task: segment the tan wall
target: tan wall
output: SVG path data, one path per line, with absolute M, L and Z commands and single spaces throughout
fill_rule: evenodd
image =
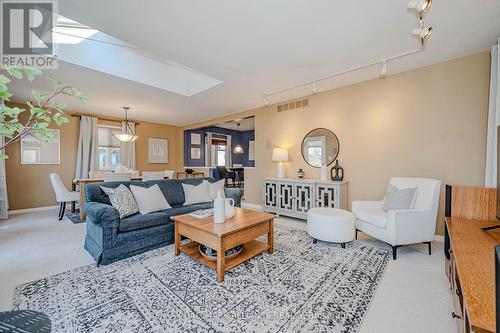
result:
M 79 118 L 69 116 L 70 122 L 60 127 L 61 141 L 61 165 L 20 165 L 20 144 L 17 143 L 5 149 L 10 158 L 6 161 L 7 185 L 10 210 L 56 205 L 54 194 L 49 178 L 50 172 L 55 172 L 60 175 L 66 187 L 70 189 L 75 170 L 79 128 Z M 167 125 L 150 123 L 141 121 L 136 130 L 138 137 L 136 141 L 136 169 L 143 171 L 157 171 L 170 169 L 177 170 L 181 168 L 179 156 L 180 144 L 178 140 L 180 131 L 179 127 Z M 148 164 L 148 138 L 163 138 L 169 140 L 169 164 Z M 103 124 L 119 125 L 119 122 L 107 121 L 98 121 Z
M 271 161 L 272 147 L 281 146 L 289 149 L 290 160 L 286 165 L 287 176 L 295 176 L 298 169 L 302 168 L 308 177 L 319 178 L 319 169 L 308 166 L 301 157 L 300 146 L 303 137 L 311 130 L 318 127 L 330 128 L 338 137 L 340 142 L 339 162 L 345 168 L 345 180 L 349 181 L 349 201 L 382 199 L 390 176 L 413 176 L 438 178 L 445 184 L 484 185 L 484 179 L 488 94 L 489 88 L 489 53 L 485 52 L 474 55 L 418 69 L 317 94 L 310 97 L 310 107 L 278 113 L 274 105 L 185 127 L 192 128 L 207 124 L 254 114 L 256 130 L 256 169 L 247 171 L 245 186 L 245 201 L 257 204 L 261 204 L 261 181 L 263 177 L 275 175 L 276 163 Z M 443 234 L 443 213 L 444 195 L 442 195 L 437 228 L 437 234 Z

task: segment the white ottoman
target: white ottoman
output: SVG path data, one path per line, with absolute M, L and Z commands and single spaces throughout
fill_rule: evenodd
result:
M 345 210 L 334 208 L 315 207 L 308 210 L 307 217 L 307 232 L 313 239 L 313 243 L 316 243 L 318 239 L 324 241 L 337 243 L 341 243 L 343 249 L 345 247 L 345 243 L 354 240 L 355 236 L 355 220 L 354 215 L 350 212 Z

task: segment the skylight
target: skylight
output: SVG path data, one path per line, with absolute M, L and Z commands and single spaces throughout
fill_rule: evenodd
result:
M 58 56 L 60 60 L 147 85 L 186 96 L 192 96 L 222 83 L 222 81 L 183 65 L 170 60 L 161 58 L 146 52 L 133 45 L 75 21 L 59 15 L 56 25 L 53 30 L 55 43 L 57 44 Z

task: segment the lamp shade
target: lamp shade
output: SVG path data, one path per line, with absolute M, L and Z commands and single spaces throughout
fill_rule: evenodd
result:
M 288 161 L 288 150 L 284 148 L 273 148 L 272 161 L 277 161 L 279 162 Z

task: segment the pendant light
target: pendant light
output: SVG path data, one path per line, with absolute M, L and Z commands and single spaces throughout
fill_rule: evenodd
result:
M 244 153 L 243 147 L 239 144 L 237 144 L 234 149 L 233 152 L 234 153 L 235 153 L 239 154 Z M 237 125 L 238 131 L 241 124 L 240 122 L 236 122 Z
M 114 133 L 113 136 L 119 141 L 123 143 L 129 143 L 134 141 L 137 139 L 137 135 L 135 135 L 135 132 L 130 124 L 128 120 L 128 111 L 131 107 L 122 107 L 125 111 L 125 121 L 124 119 L 125 125 L 125 131 L 120 133 Z

